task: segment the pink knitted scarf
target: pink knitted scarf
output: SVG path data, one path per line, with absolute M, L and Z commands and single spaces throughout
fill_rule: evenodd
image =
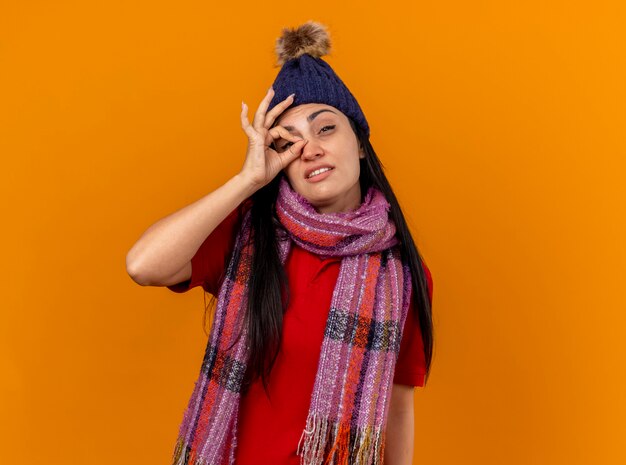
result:
M 285 240 L 279 241 L 280 258 L 284 264 L 293 241 L 304 249 L 320 255 L 342 257 L 339 274 L 332 297 L 308 415 L 297 451 L 303 464 L 379 464 L 383 461 L 385 429 L 394 371 L 411 292 L 410 268 L 401 261 L 395 225 L 388 216 L 389 205 L 382 193 L 373 187 L 369 189 L 360 207 L 353 211 L 321 214 L 303 197 L 294 191 L 283 176 L 280 183 L 275 212 L 287 233 Z M 173 465 L 233 465 L 237 438 L 237 421 L 241 386 L 248 358 L 246 343 L 246 328 L 242 326 L 247 299 L 248 281 L 253 255 L 253 244 L 247 240 L 250 230 L 250 211 L 246 211 L 218 298 L 216 311 L 199 377 L 184 415 L 174 453 Z M 237 340 L 240 328 L 244 333 Z

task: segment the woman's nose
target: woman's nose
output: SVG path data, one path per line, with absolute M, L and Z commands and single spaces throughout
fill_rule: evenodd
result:
M 303 159 L 314 159 L 318 157 L 323 155 L 323 150 L 317 142 L 313 140 L 309 139 L 305 146 L 304 146 L 302 151 L 302 155 L 301 155 Z

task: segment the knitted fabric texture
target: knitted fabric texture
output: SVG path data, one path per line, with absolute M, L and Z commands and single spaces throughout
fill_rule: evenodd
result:
M 342 257 L 325 329 L 308 415 L 297 450 L 303 464 L 382 464 L 385 432 L 392 383 L 411 291 L 410 268 L 401 262 L 395 225 L 388 216 L 389 204 L 379 190 L 371 186 L 359 208 L 349 212 L 319 214 L 309 202 L 293 190 L 284 176 L 280 181 L 276 213 L 286 233 L 279 243 L 280 260 L 284 263 L 293 243 L 319 255 Z M 237 443 L 237 418 L 248 353 L 244 315 L 253 254 L 253 242 L 246 240 L 250 232 L 250 210 L 245 214 L 218 298 L 217 307 L 200 373 L 183 418 L 173 456 L 174 465 L 233 465 Z
M 288 97 L 291 93 L 295 93 L 294 100 L 289 108 L 306 103 L 323 103 L 334 107 L 353 119 L 363 130 L 368 138 L 370 134 L 369 125 L 361 108 L 356 99 L 344 83 L 324 59 L 313 57 L 307 53 L 297 58 L 292 59 L 283 64 L 272 86 L 275 93 L 268 107 L 268 112 L 276 105 Z

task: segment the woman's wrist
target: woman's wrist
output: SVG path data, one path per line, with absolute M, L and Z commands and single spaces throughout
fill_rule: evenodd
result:
M 259 186 L 247 177 L 243 173 L 239 172 L 230 180 L 237 184 L 237 186 L 241 189 L 245 199 L 249 197 L 255 193 L 261 186 Z

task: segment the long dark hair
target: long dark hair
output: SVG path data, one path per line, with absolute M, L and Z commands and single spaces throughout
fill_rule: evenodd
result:
M 275 205 L 278 193 L 279 182 L 284 173 L 280 173 L 268 184 L 251 195 L 251 231 L 249 240 L 253 241 L 254 254 L 251 269 L 245 323 L 248 329 L 248 344 L 250 355 L 247 371 L 243 385 L 244 391 L 254 379 L 260 378 L 267 392 L 267 379 L 274 364 L 280 348 L 283 320 L 283 315 L 289 304 L 289 288 L 285 271 L 279 257 L 277 231 L 283 230 L 276 215 Z M 421 263 L 422 259 L 412 237 L 397 199 L 385 175 L 383 167 L 368 138 L 361 129 L 352 119 L 348 117 L 352 128 L 365 153 L 365 157 L 360 159 L 360 184 L 362 199 L 372 184 L 383 193 L 390 204 L 390 216 L 396 226 L 401 252 L 402 262 L 410 266 L 413 288 L 412 295 L 424 345 L 426 364 L 426 382 L 429 376 L 433 347 L 433 330 L 431 308 L 426 275 Z

